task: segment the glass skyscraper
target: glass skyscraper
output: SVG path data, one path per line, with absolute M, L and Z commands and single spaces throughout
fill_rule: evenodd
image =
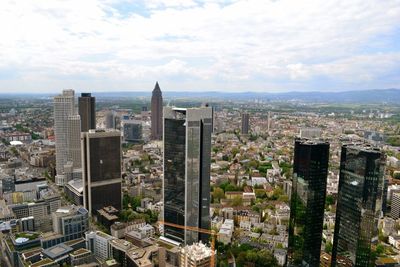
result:
M 365 266 L 369 266 L 371 262 L 371 243 L 377 239 L 378 231 L 378 221 L 382 206 L 382 201 L 384 182 L 384 177 L 385 155 L 379 150 L 368 146 L 344 145 L 342 148 L 336 218 L 332 256 L 332 267 L 345 264 L 358 267 Z
M 81 120 L 81 130 L 82 132 L 86 132 L 90 129 L 96 129 L 96 120 L 95 101 L 95 97 L 91 97 L 91 93 L 82 93 L 80 98 L 79 96 L 78 101 L 78 107 L 79 113 Z
M 293 180 L 293 188 L 291 198 L 291 210 L 289 226 L 289 249 L 288 266 L 302 266 L 317 267 L 319 266 L 325 204 L 329 154 L 329 143 L 316 140 L 296 139 L 294 153 Z
M 168 107 L 164 107 L 164 182 L 163 186 L 164 194 L 164 221 L 184 226 L 196 227 L 204 229 L 210 229 L 211 220 L 209 212 L 210 204 L 210 168 L 211 146 L 212 118 L 212 108 L 208 107 L 183 109 Z M 165 237 L 186 244 L 191 244 L 200 240 L 204 242 L 208 241 L 208 236 L 196 232 L 181 229 L 165 225 L 164 230 Z

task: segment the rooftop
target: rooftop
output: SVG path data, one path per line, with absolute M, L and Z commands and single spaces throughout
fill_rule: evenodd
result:
M 211 256 L 211 249 L 201 242 L 197 243 L 195 243 L 189 246 L 185 246 L 182 250 L 182 254 L 183 252 L 186 256 L 194 261 L 199 261 Z
M 48 256 L 49 258 L 54 259 L 64 255 L 67 254 L 71 253 L 73 250 L 73 248 L 62 243 L 44 250 L 43 253 L 44 254 Z

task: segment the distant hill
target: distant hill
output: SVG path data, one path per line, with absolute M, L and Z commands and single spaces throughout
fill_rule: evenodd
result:
M 230 92 L 219 92 L 215 91 L 201 92 L 182 92 L 164 91 L 162 95 L 166 98 L 185 98 L 218 99 L 245 100 L 257 99 L 275 101 L 291 101 L 337 103 L 400 103 L 400 89 L 376 89 L 374 90 L 351 91 L 337 92 L 288 92 L 280 93 L 258 92 L 242 92 L 238 93 Z M 148 92 L 99 92 L 93 94 L 99 98 L 105 97 L 150 97 L 152 92 Z
M 300 92 L 285 92 L 281 93 L 259 92 L 241 92 L 237 93 L 233 92 L 220 92 L 214 91 L 194 92 L 186 91 L 188 92 L 163 91 L 164 98 L 168 99 L 172 98 L 187 99 L 198 99 L 211 100 L 215 99 L 238 100 L 251 100 L 256 99 L 270 101 L 295 101 L 308 102 L 331 103 L 384 103 L 399 104 L 400 100 L 400 89 L 376 89 L 372 90 L 349 91 L 337 92 L 322 92 L 318 91 Z M 100 99 L 103 98 L 123 98 L 142 97 L 149 98 L 151 95 L 151 91 L 122 91 L 118 92 L 93 92 L 92 94 Z M 32 97 L 34 95 L 38 97 L 45 98 L 55 94 L 5 94 L 0 93 L 0 98 L 8 98 L 13 97 L 22 98 L 26 96 Z

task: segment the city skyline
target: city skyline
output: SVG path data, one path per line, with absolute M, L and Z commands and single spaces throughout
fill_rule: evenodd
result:
M 3 27 L 0 32 L 5 37 L 0 41 L 2 62 L 0 66 L 0 92 L 54 92 L 55 88 L 74 88 L 78 91 L 143 90 L 154 79 L 161 81 L 166 90 L 177 90 L 202 91 L 206 90 L 275 92 L 282 91 L 336 91 L 381 88 L 400 88 L 400 82 L 396 74 L 400 70 L 399 34 L 400 30 L 399 1 L 326 1 L 322 3 L 310 1 L 246 1 L 240 0 L 222 1 L 218 0 L 198 1 L 131 1 L 127 0 L 99 1 L 93 0 L 82 5 L 75 1 L 55 1 L 38 3 L 5 1 L 0 16 L 3 25 L 18 25 L 22 27 Z

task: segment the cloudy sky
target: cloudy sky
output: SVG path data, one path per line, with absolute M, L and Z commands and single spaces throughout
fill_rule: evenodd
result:
M 62 0 L 0 0 L 0 92 L 57 92 L 64 88 L 73 88 L 79 91 L 150 90 L 158 79 L 162 90 L 177 91 L 204 90 L 236 91 L 308 91 L 313 90 L 328 91 L 355 90 L 378 88 L 400 88 L 400 0 L 273 0 Z

